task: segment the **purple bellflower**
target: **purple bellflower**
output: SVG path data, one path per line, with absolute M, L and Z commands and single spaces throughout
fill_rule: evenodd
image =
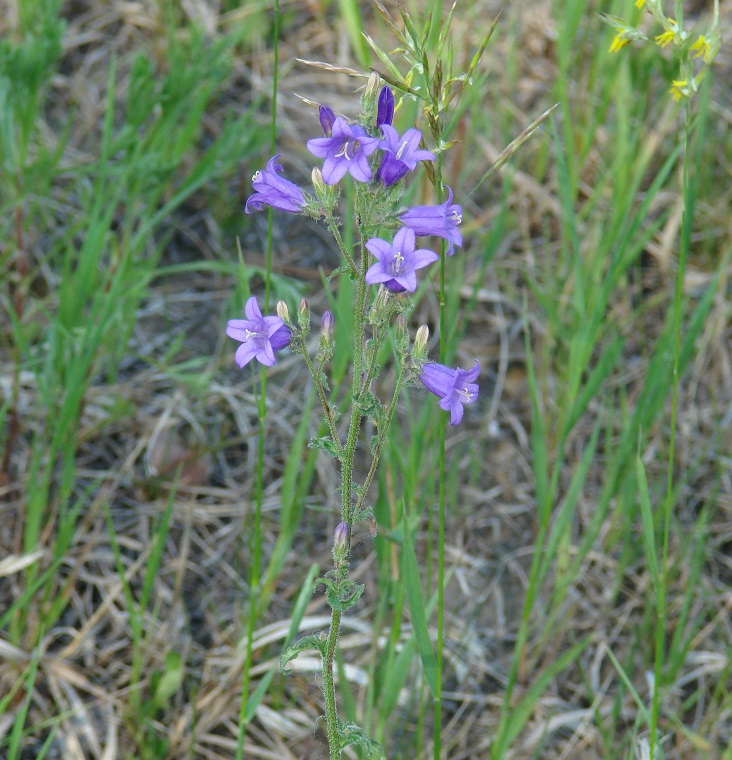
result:
M 400 221 L 420 236 L 434 235 L 446 239 L 449 244 L 447 254 L 451 256 L 454 252 L 454 245 L 462 246 L 462 236 L 457 226 L 462 222 L 462 209 L 460 205 L 452 203 L 453 196 L 452 189 L 448 187 L 448 198 L 443 204 L 428 206 L 416 206 L 409 209 L 399 217 Z
M 376 124 L 377 128 L 385 124 L 390 126 L 393 122 L 394 108 L 394 97 L 392 91 L 388 86 L 383 86 L 380 92 L 378 102 Z
M 324 159 L 322 174 L 326 184 L 335 186 L 348 172 L 358 182 L 371 182 L 372 174 L 367 157 L 378 148 L 379 138 L 368 136 L 363 127 L 356 125 L 350 125 L 341 117 L 336 117 L 332 125 L 332 137 L 310 139 L 307 143 L 308 150 L 316 156 Z
M 382 124 L 381 128 L 384 138 L 378 145 L 385 152 L 377 173 L 377 180 L 383 183 L 386 187 L 393 185 L 409 171 L 414 170 L 418 161 L 427 160 L 435 160 L 434 154 L 426 150 L 419 149 L 419 143 L 422 137 L 421 132 L 413 128 L 407 130 L 401 138 L 396 130 L 388 124 Z
M 330 138 L 332 135 L 332 128 L 336 118 L 335 114 L 332 109 L 324 105 L 319 105 L 319 120 L 325 136 Z
M 392 292 L 415 291 L 417 284 L 415 270 L 422 268 L 438 260 L 438 255 L 432 251 L 425 249 L 415 249 L 415 234 L 410 228 L 401 228 L 396 234 L 392 243 L 379 238 L 372 238 L 365 244 L 367 249 L 377 258 L 377 262 L 369 268 L 364 281 L 369 284 L 383 283 L 386 288 Z
M 302 191 L 297 185 L 279 176 L 278 173 L 283 171 L 277 160 L 281 154 L 276 154 L 267 164 L 265 170 L 256 172 L 252 178 L 255 193 L 247 199 L 245 206 L 245 213 L 250 214 L 254 211 L 259 211 L 265 205 L 284 211 L 298 214 L 306 204 Z
M 442 409 L 451 413 L 450 424 L 454 426 L 460 423 L 463 416 L 463 405 L 473 403 L 477 398 L 479 386 L 473 382 L 479 376 L 479 366 L 477 359 L 472 369 L 466 370 L 458 368 L 453 369 L 438 363 L 427 363 L 423 365 L 420 378 L 427 390 L 440 398 L 439 404 Z
M 259 308 L 256 297 L 252 296 L 246 301 L 245 312 L 247 319 L 233 319 L 228 322 L 226 332 L 228 336 L 243 343 L 236 351 L 235 360 L 238 366 L 242 368 L 255 357 L 262 365 L 271 366 L 275 364 L 274 351 L 280 350 L 290 344 L 291 332 L 280 317 L 276 316 L 263 317 Z

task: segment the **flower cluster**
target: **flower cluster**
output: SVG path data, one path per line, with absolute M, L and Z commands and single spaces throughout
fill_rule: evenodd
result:
M 636 8 L 645 10 L 661 28 L 661 32 L 650 38 L 642 31 L 621 17 L 601 14 L 604 21 L 614 28 L 616 32 L 609 49 L 610 52 L 617 52 L 633 41 L 651 41 L 663 49 L 673 44 L 679 63 L 679 72 L 677 78 L 672 81 L 669 92 L 676 101 L 691 98 L 697 91 L 708 66 L 713 60 L 720 48 L 719 17 L 718 3 L 716 0 L 711 27 L 704 33 L 696 33 L 696 37 L 674 18 L 666 15 L 663 6 L 663 0 L 636 0 L 635 4 Z M 701 58 L 701 66 L 697 61 Z
M 360 274 L 365 285 L 377 285 L 388 293 L 386 300 L 417 291 L 417 272 L 440 260 L 435 251 L 417 246 L 417 238 L 438 237 L 446 241 L 446 254 L 450 257 L 463 242 L 459 226 L 462 221 L 462 207 L 453 202 L 453 190 L 446 186 L 446 201 L 437 205 L 394 206 L 400 183 L 423 162 L 435 161 L 435 154 L 423 147 L 422 133 L 414 127 L 401 134 L 393 125 L 395 101 L 389 86 L 380 88 L 377 101 L 374 88 L 371 114 L 365 111 L 358 123 L 352 123 L 325 105 L 319 106 L 319 119 L 323 135 L 307 141 L 307 150 L 322 161 L 322 168 L 313 170 L 314 194 L 308 195 L 296 184 L 284 178 L 279 153 L 252 177 L 254 192 L 246 201 L 245 212 L 251 213 L 267 206 L 289 213 L 300 213 L 332 221 L 332 211 L 337 198 L 337 187 L 347 176 L 364 187 L 372 206 L 380 210 L 367 227 L 373 232 L 362 243 L 374 261 L 369 267 L 364 261 Z M 290 344 L 294 329 L 299 351 L 303 347 L 298 328 L 280 316 L 262 316 L 255 298 L 250 298 L 246 305 L 246 320 L 230 320 L 226 334 L 242 343 L 236 353 L 236 363 L 242 368 L 254 358 L 266 366 L 274 364 L 274 353 Z M 450 413 L 450 424 L 458 424 L 463 416 L 463 405 L 475 401 L 478 390 L 475 380 L 479 371 L 477 362 L 471 370 L 454 369 L 428 361 L 425 355 L 412 364 L 412 377 L 418 377 L 427 389 L 440 398 L 440 406 Z M 332 354 L 333 316 L 328 312 L 323 318 L 323 330 L 317 359 Z M 341 246 L 352 273 L 358 273 L 353 260 Z

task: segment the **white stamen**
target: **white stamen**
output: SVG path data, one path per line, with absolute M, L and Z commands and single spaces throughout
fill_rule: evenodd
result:
M 336 154 L 336 158 L 343 157 L 350 161 L 352 157 L 355 153 L 358 145 L 357 141 L 347 141 L 343 145 L 342 149 Z M 351 142 L 353 143 L 353 152 L 351 156 L 348 155 L 348 147 Z
M 392 268 L 392 275 L 397 276 L 402 272 L 403 268 L 402 264 L 405 260 L 401 253 L 401 251 L 397 251 L 394 255 L 393 259 Z
M 465 403 L 469 403 L 472 399 L 474 394 L 470 393 L 467 389 L 468 388 L 465 388 L 458 391 L 458 393 L 465 399 Z

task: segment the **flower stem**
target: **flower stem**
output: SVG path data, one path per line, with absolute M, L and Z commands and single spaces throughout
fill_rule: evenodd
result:
M 369 471 L 365 479 L 361 493 L 357 502 L 354 508 L 354 514 L 358 514 L 359 510 L 361 509 L 370 485 L 376 472 L 380 457 L 391 423 L 404 382 L 405 375 L 404 364 L 405 363 L 401 362 L 393 396 L 388 410 L 379 431 L 379 439 L 373 455 Z
M 325 654 L 323 658 L 322 673 L 323 688 L 325 707 L 327 732 L 330 756 L 330 760 L 338 760 L 342 757 L 337 712 L 333 670 L 334 660 L 342 614 L 340 610 L 332 609 L 330 626 L 326 643 Z
M 351 271 L 354 276 L 358 276 L 358 269 L 344 242 L 337 225 L 332 215 L 328 215 L 326 218 L 327 225 L 331 233 L 334 237 L 341 253 L 346 260 Z
M 325 391 L 313 364 L 304 346 L 303 347 L 303 355 L 309 370 L 312 376 L 319 395 L 333 442 L 339 456 L 342 454 L 342 447 L 331 409 L 325 394 Z

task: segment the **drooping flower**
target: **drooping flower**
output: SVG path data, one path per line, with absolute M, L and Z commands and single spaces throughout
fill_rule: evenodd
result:
M 368 136 L 362 126 L 349 124 L 341 117 L 337 117 L 332 125 L 332 137 L 310 139 L 307 143 L 308 150 L 316 156 L 324 159 L 322 173 L 325 184 L 332 185 L 338 183 L 348 172 L 356 181 L 369 182 L 373 178 L 367 157 L 377 149 L 379 142 L 378 138 Z
M 428 206 L 416 206 L 409 209 L 399 217 L 400 221 L 420 236 L 433 235 L 441 237 L 447 240 L 449 244 L 447 255 L 453 255 L 455 245 L 462 246 L 462 236 L 457 226 L 462 222 L 462 207 L 457 204 L 452 204 L 453 194 L 451 188 L 447 186 L 448 198 L 443 204 Z
M 258 171 L 253 175 L 252 180 L 255 193 L 247 199 L 245 206 L 245 213 L 250 214 L 254 211 L 259 211 L 265 205 L 284 211 L 298 214 L 306 203 L 302 191 L 297 185 L 279 176 L 278 173 L 284 171 L 277 161 L 281 154 L 277 154 L 269 160 L 264 171 Z
M 419 149 L 419 143 L 422 137 L 421 132 L 414 128 L 407 130 L 401 138 L 396 130 L 388 124 L 383 124 L 381 127 L 384 138 L 379 144 L 379 148 L 383 150 L 384 154 L 377 173 L 377 180 L 383 183 L 386 187 L 393 185 L 409 171 L 414 170 L 418 161 L 425 160 L 435 160 L 435 156 L 430 151 Z
M 282 349 L 290 343 L 291 331 L 284 323 L 283 319 L 278 316 L 262 316 L 256 297 L 252 296 L 246 301 L 245 312 L 247 319 L 233 319 L 228 322 L 226 332 L 228 336 L 243 343 L 236 351 L 235 360 L 238 366 L 242 368 L 255 357 L 262 364 L 266 366 L 272 366 L 275 362 L 274 352 Z
M 479 365 L 476 359 L 474 366 L 468 370 L 457 368 L 451 368 L 438 363 L 428 363 L 423 366 L 419 378 L 429 391 L 440 398 L 439 404 L 442 409 L 451 413 L 450 424 L 454 426 L 460 423 L 463 416 L 463 405 L 475 402 L 480 387 L 474 382 L 479 374 Z
M 391 125 L 393 121 L 394 109 L 394 97 L 392 91 L 388 86 L 384 86 L 381 90 L 379 95 L 377 112 L 376 127 L 378 128 L 384 125 Z
M 386 288 L 392 292 L 415 291 L 417 284 L 415 270 L 422 268 L 438 260 L 438 255 L 432 251 L 425 249 L 415 249 L 415 234 L 410 228 L 401 228 L 396 234 L 392 243 L 379 238 L 372 238 L 365 244 L 367 249 L 377 258 L 377 262 L 370 267 L 366 273 L 365 282 L 369 284 L 383 283 Z

